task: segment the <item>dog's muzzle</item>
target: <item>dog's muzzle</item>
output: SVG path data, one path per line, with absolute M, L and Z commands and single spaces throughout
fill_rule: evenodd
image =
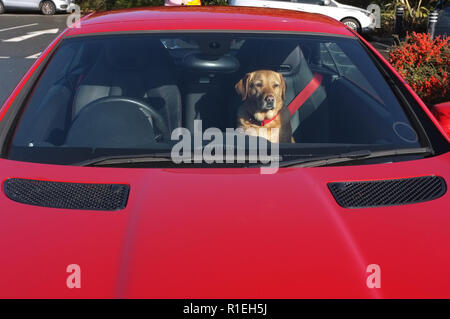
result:
M 275 107 L 275 97 L 271 95 L 269 95 L 264 98 L 263 109 L 266 110 L 273 110 Z

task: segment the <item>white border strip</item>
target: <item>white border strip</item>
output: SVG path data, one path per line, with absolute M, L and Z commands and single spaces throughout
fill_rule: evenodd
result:
M 32 24 L 24 25 L 20 26 L 10 27 L 11 28 L 0 29 L 0 32 L 12 30 L 21 28 L 25 28 L 26 27 L 38 25 L 38 23 L 34 23 Z

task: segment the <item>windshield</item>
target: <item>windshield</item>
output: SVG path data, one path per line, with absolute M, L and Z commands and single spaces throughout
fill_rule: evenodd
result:
M 193 146 L 188 150 L 203 149 L 214 139 L 225 145 L 226 132 L 242 133 L 277 145 L 281 156 L 330 155 L 340 152 L 364 149 L 370 151 L 421 147 L 418 136 L 391 88 L 359 42 L 353 38 L 318 35 L 248 34 L 240 33 L 165 33 L 161 34 L 137 34 L 81 37 L 64 40 L 46 66 L 27 101 L 10 146 L 9 158 L 24 161 L 60 164 L 73 164 L 101 157 L 159 154 L 170 154 L 183 141 Z M 248 142 L 234 148 L 248 148 Z M 216 149 L 211 155 L 221 155 Z

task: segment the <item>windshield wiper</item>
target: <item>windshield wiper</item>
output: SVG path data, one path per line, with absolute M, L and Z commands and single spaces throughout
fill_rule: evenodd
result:
M 303 158 L 299 158 L 291 160 L 284 160 L 280 157 L 279 167 L 318 167 L 369 159 L 386 157 L 412 155 L 431 155 L 435 153 L 429 148 L 403 148 L 401 149 L 396 149 L 379 151 L 361 150 L 337 154 L 323 156 Z M 170 153 L 151 153 L 153 154 L 131 155 L 125 155 L 103 156 L 72 164 L 76 166 L 109 166 L 129 164 L 151 163 L 166 162 L 174 162 Z
M 156 162 L 172 162 L 172 158 L 170 153 L 155 153 L 153 154 L 131 155 L 121 155 L 107 156 L 103 156 L 72 164 L 72 165 L 77 166 L 108 166 L 113 165 L 134 164 Z
M 379 151 L 361 150 L 326 156 L 310 158 L 303 158 L 280 162 L 279 167 L 317 167 L 345 163 L 362 160 L 387 157 L 414 155 L 434 155 L 432 149 L 425 147 L 427 148 L 407 148 L 395 149 Z

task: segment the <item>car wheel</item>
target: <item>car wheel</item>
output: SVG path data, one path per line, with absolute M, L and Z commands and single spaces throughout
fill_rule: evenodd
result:
M 56 12 L 56 8 L 55 4 L 51 1 L 44 1 L 41 5 L 41 10 L 42 14 L 47 15 L 54 15 Z
M 350 18 L 346 18 L 340 21 L 342 22 L 342 23 L 346 25 L 346 26 L 359 33 L 361 33 L 361 28 L 360 24 L 356 19 Z
M 4 13 L 5 11 L 3 3 L 0 1 L 0 14 Z

